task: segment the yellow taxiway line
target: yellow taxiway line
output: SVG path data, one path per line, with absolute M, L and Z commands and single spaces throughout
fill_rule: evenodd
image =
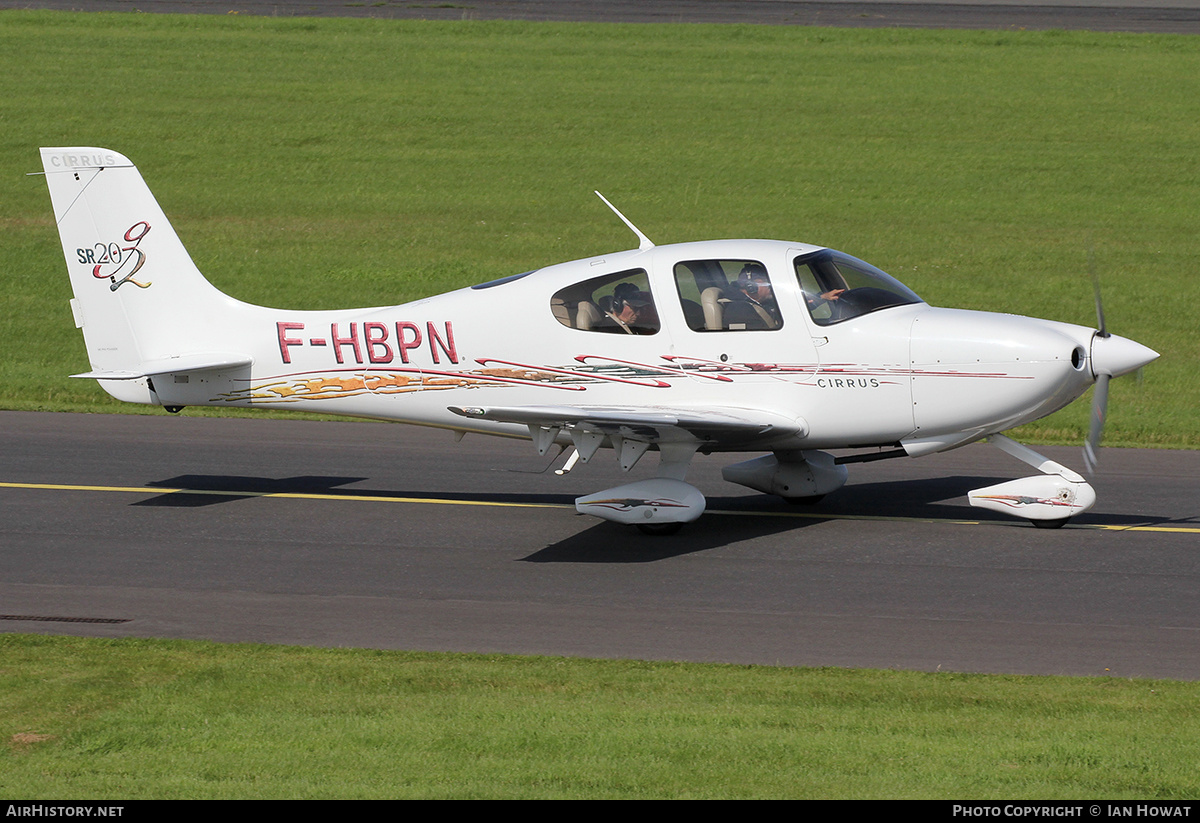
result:
M 288 499 L 494 507 L 509 508 L 541 508 L 574 510 L 574 504 L 558 503 L 512 502 L 356 494 L 350 493 L 329 494 L 289 492 L 267 492 L 154 487 L 21 483 L 0 481 L 0 488 L 59 491 L 105 492 L 164 495 L 179 493 L 233 497 L 259 497 Z M 863 515 L 804 512 L 708 510 L 707 514 L 731 516 L 776 517 L 801 519 L 944 523 L 959 525 L 1024 525 L 1020 520 L 972 520 L 874 515 Z M 1124 531 L 1193 534 L 1200 534 L 1200 526 L 1152 525 L 1119 525 L 1072 523 L 1067 528 L 1113 531 Z

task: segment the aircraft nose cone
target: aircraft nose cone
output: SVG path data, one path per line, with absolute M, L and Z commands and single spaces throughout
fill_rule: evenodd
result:
M 1092 370 L 1096 376 L 1104 374 L 1114 377 L 1131 372 L 1153 361 L 1160 356 L 1157 352 L 1135 341 L 1114 335 L 1102 337 L 1098 334 L 1093 337 L 1091 354 Z

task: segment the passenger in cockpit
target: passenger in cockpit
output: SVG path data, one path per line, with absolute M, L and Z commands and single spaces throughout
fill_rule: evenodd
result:
M 742 268 L 732 288 L 726 291 L 732 306 L 724 311 L 730 328 L 734 328 L 731 308 L 734 303 L 750 304 L 757 316 L 757 322 L 748 323 L 744 321 L 755 319 L 753 315 L 746 318 L 740 318 L 743 322 L 740 328 L 757 328 L 776 329 L 782 327 L 782 318 L 767 272 L 762 265 L 755 263 L 747 263 Z

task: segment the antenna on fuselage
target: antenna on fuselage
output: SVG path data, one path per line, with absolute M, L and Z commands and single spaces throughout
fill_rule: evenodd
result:
M 654 243 L 647 237 L 606 198 L 598 191 L 593 192 L 632 230 L 639 239 L 639 250 L 646 250 L 654 247 Z

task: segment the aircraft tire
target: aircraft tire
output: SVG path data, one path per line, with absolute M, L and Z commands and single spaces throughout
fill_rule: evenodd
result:
M 1057 529 L 1063 527 L 1071 518 L 1060 518 L 1062 519 L 1048 520 L 1032 520 L 1035 527 L 1043 529 Z
M 637 528 L 644 534 L 652 536 L 666 536 L 674 534 L 680 530 L 683 524 L 678 522 L 670 523 L 637 524 Z

